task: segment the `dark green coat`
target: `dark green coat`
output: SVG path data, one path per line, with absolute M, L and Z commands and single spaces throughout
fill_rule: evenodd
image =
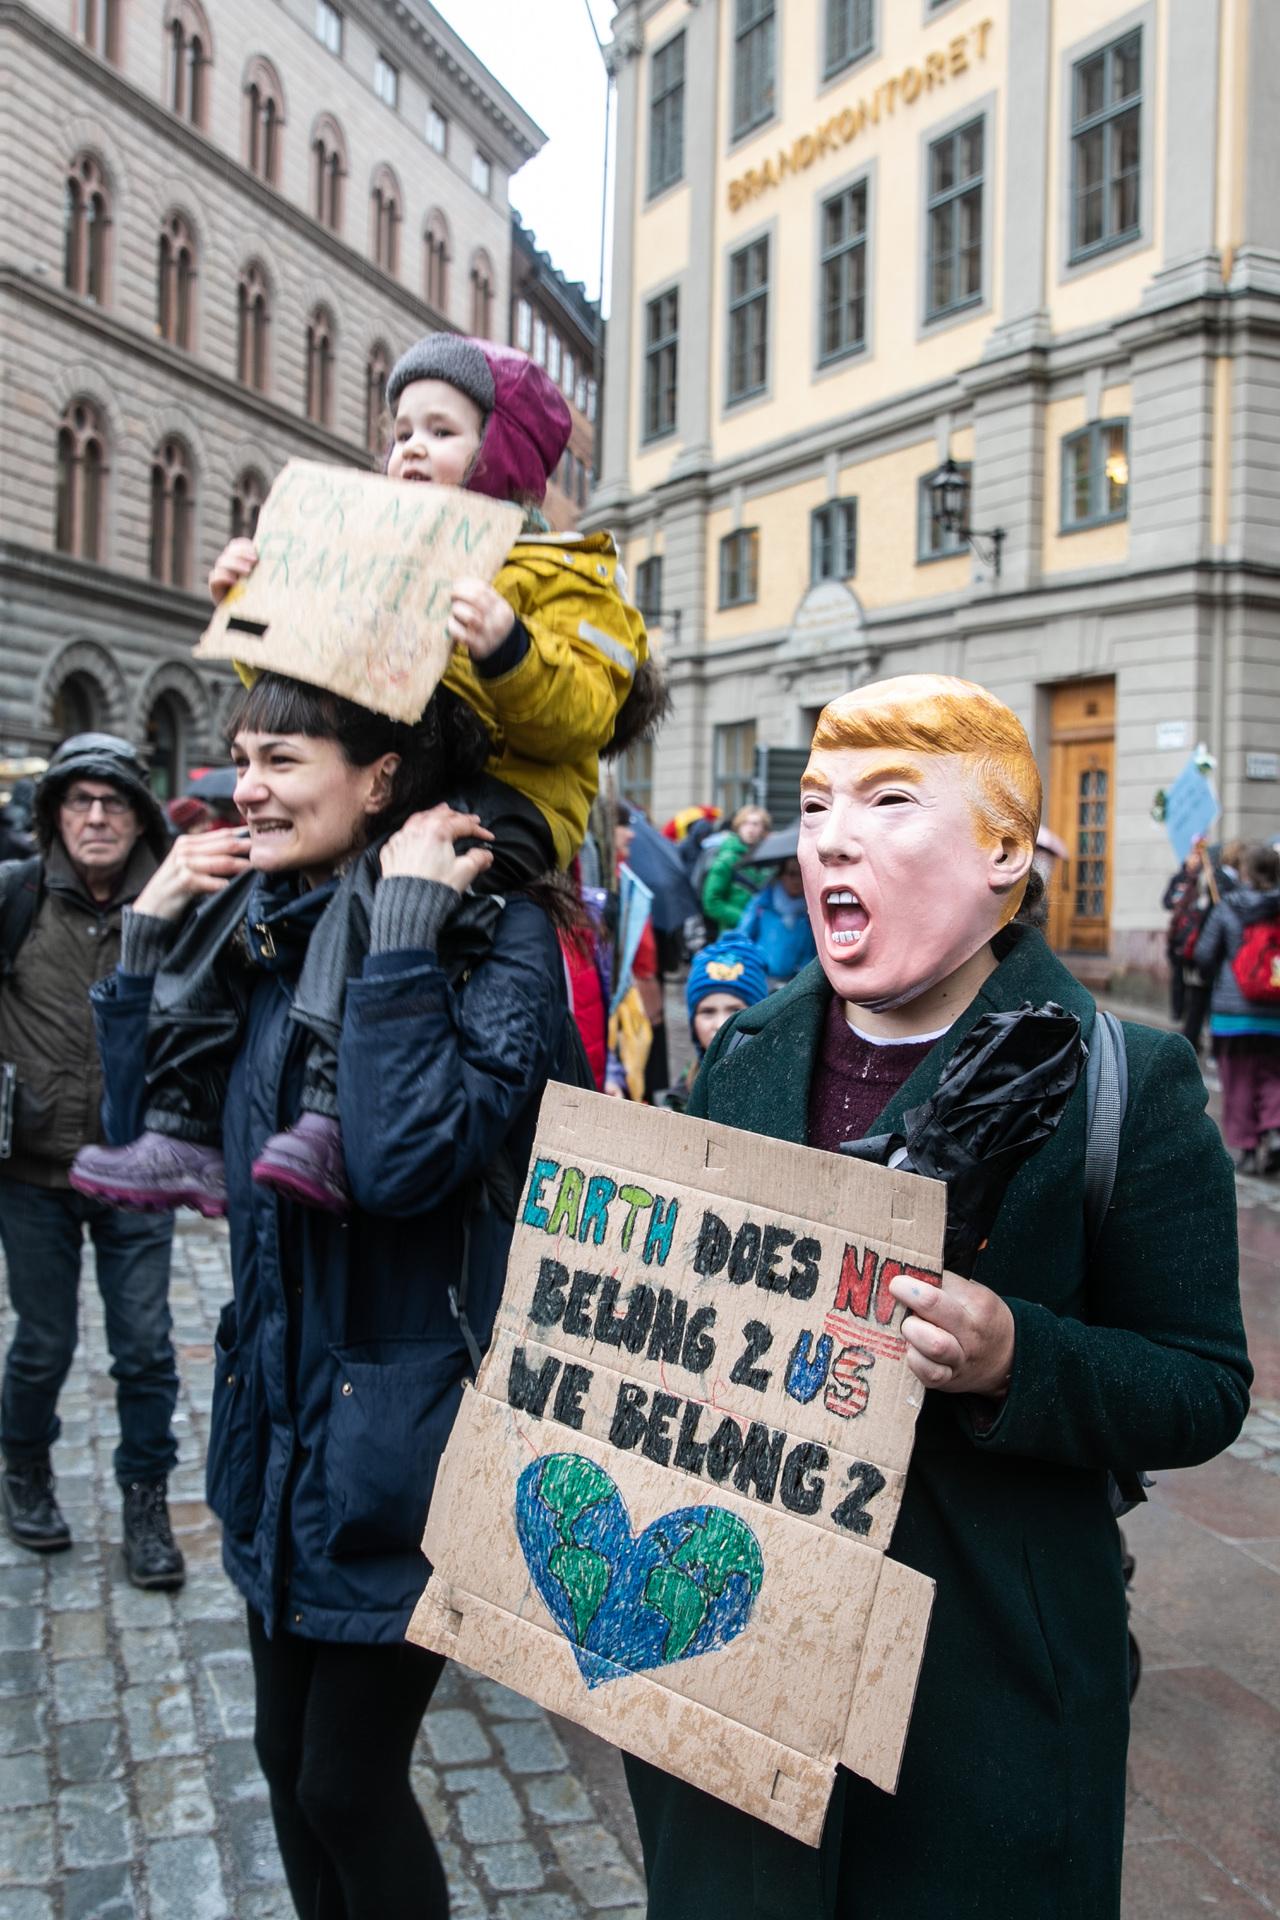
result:
M 1182 1037 L 1126 1026 L 1130 1090 L 1112 1206 L 1092 1262 L 1086 1260 L 1082 1196 L 1086 1090 L 1080 1084 L 1054 1137 L 1014 1180 L 974 1277 L 1006 1298 L 1016 1319 L 1016 1353 L 1008 1399 L 990 1431 L 977 1432 L 965 1397 L 927 1393 L 891 1555 L 937 1580 L 935 1609 L 896 1797 L 842 1772 L 821 1849 L 814 1851 L 641 1763 L 626 1762 L 648 1867 L 651 1920 L 1110 1920 L 1119 1913 L 1128 1714 L 1125 1602 L 1117 1531 L 1105 1494 L 1106 1468 L 1183 1468 L 1215 1456 L 1241 1429 L 1251 1378 L 1239 1308 L 1234 1183 L 1192 1051 Z M 770 1137 L 805 1142 L 808 1092 L 831 991 L 816 961 L 789 988 L 742 1014 L 716 1038 L 695 1086 L 690 1110 Z M 882 1118 L 887 1123 L 932 1091 L 956 1042 L 983 1012 L 1056 999 L 1092 1026 L 1094 1003 L 1033 931 L 1017 927 L 999 938 L 1005 956 L 973 1004 L 931 1051 Z M 725 1054 L 730 1031 L 754 1036 Z

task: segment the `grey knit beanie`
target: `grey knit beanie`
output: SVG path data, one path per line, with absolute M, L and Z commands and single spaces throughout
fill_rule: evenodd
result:
M 493 377 L 484 355 L 478 346 L 458 335 L 442 332 L 425 336 L 407 350 L 392 369 L 386 385 L 386 401 L 393 413 L 403 389 L 412 382 L 423 379 L 439 379 L 471 398 L 487 418 L 494 406 L 495 392 Z

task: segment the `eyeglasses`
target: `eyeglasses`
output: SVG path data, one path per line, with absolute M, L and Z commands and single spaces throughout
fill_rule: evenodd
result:
M 120 817 L 132 811 L 132 803 L 124 796 L 114 793 L 107 795 L 92 794 L 76 788 L 66 796 L 62 804 L 72 813 L 89 814 L 95 806 L 100 806 L 108 817 Z

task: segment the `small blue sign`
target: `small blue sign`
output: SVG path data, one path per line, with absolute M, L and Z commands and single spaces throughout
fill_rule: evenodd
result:
M 1188 761 L 1167 795 L 1165 822 L 1167 833 L 1178 861 L 1185 862 L 1196 839 L 1207 835 L 1219 817 L 1220 805 L 1212 782 L 1200 768 L 1193 757 Z

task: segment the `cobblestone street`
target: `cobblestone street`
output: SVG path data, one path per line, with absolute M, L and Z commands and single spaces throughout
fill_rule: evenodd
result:
M 221 1572 L 217 1527 L 202 1501 L 213 1326 L 229 1288 L 223 1232 L 181 1215 L 175 1245 L 172 1299 L 182 1387 L 177 1414 L 181 1463 L 170 1484 L 173 1520 L 190 1569 L 186 1587 L 176 1595 L 138 1593 L 126 1583 L 120 1551 L 120 1507 L 111 1464 L 117 1425 L 99 1302 L 86 1254 L 82 1346 L 61 1402 L 64 1435 L 55 1452 L 59 1498 L 76 1538 L 73 1550 L 42 1560 L 0 1537 L 0 1920 L 294 1920 L 252 1742 L 252 1678 L 242 1603 Z M 603 1910 L 615 1920 L 641 1920 L 643 1890 L 617 1754 L 503 1689 L 448 1668 L 427 1717 L 415 1759 L 414 1782 L 444 1856 L 456 1920 L 573 1920 Z M 7 1303 L 0 1311 L 0 1339 L 9 1338 Z
M 182 1462 L 171 1484 L 173 1515 L 189 1565 L 188 1585 L 175 1596 L 137 1593 L 124 1580 L 112 1455 L 117 1428 L 98 1298 L 86 1260 L 83 1344 L 62 1401 L 64 1436 L 55 1453 L 59 1494 L 77 1540 L 72 1551 L 42 1561 L 0 1538 L 0 1920 L 293 1920 L 252 1743 L 252 1682 L 241 1603 L 221 1572 L 217 1529 L 201 1500 L 213 1324 L 229 1289 L 223 1232 L 180 1215 L 172 1292 L 182 1385 L 178 1417 Z M 1150 1504 L 1124 1523 L 1137 1562 L 1132 1621 L 1145 1660 L 1131 1740 L 1124 1920 L 1186 1920 L 1210 1910 L 1235 1920 L 1280 1913 L 1280 1370 L 1280 1184 L 1241 1180 L 1242 1287 L 1258 1381 L 1247 1428 L 1227 1455 L 1191 1472 L 1162 1474 Z M 448 1868 L 455 1920 L 644 1919 L 638 1846 L 616 1752 L 497 1686 L 448 1668 L 423 1726 L 413 1776 Z M 8 1340 L 7 1306 L 0 1308 L 0 1339 Z

